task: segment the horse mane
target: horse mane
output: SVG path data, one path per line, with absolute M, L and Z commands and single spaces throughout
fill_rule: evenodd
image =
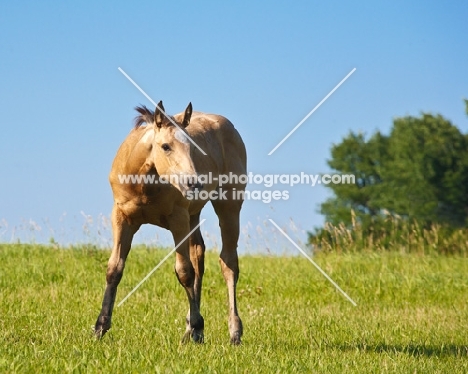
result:
M 153 124 L 154 122 L 154 111 L 153 111 L 149 109 L 144 105 L 140 106 L 135 107 L 135 110 L 140 114 L 134 118 L 134 127 L 137 128 L 143 125 L 144 124 Z

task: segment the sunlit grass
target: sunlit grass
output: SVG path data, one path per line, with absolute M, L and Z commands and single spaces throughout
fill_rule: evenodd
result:
M 240 258 L 239 307 L 245 330 L 243 344 L 238 347 L 230 347 L 227 326 L 226 288 L 219 269 L 217 254 L 208 252 L 202 307 L 205 323 L 205 345 L 180 345 L 187 305 L 185 294 L 173 273 L 173 260 L 166 263 L 143 286 L 115 311 L 112 330 L 99 342 L 92 337 L 91 328 L 99 311 L 104 284 L 104 274 L 109 252 L 84 247 L 65 249 L 28 245 L 2 245 L 0 249 L 0 342 L 0 372 L 93 372 L 230 373 L 341 372 L 462 373 L 468 371 L 468 259 L 458 256 L 449 256 L 391 253 L 321 254 L 314 259 L 359 305 L 353 308 L 303 257 L 244 256 Z M 119 302 L 168 252 L 139 247 L 132 250 L 117 298 Z

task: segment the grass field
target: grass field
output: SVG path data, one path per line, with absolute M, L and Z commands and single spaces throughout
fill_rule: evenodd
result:
M 145 372 L 168 373 L 277 373 L 300 372 L 336 373 L 468 373 L 468 259 L 463 257 L 390 253 L 325 254 L 315 258 L 318 263 L 359 305 L 353 308 L 303 257 L 241 256 L 241 276 L 238 289 L 240 313 L 244 324 L 243 344 L 237 347 L 229 346 L 226 289 L 220 272 L 216 253 L 208 252 L 202 307 L 205 323 L 205 345 L 179 345 L 187 309 L 186 297 L 173 272 L 173 260 L 166 263 L 114 313 L 113 328 L 100 342 L 92 338 L 91 329 L 99 311 L 104 284 L 104 275 L 109 252 L 85 248 L 61 249 L 31 245 L 1 245 L 0 250 L 0 372 L 89 372 L 138 373 Z M 117 297 L 119 302 L 168 252 L 139 248 L 132 249 Z

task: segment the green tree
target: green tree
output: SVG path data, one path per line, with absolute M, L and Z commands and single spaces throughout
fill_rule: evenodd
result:
M 464 226 L 467 217 L 468 199 L 467 159 L 468 149 L 467 137 L 448 121 L 439 115 L 423 114 L 420 118 L 408 117 L 396 119 L 389 137 L 388 148 L 388 156 L 381 174 L 383 182 L 379 188 L 379 196 L 376 203 L 379 207 L 396 214 L 411 218 L 423 223 L 444 223 L 454 226 Z
M 334 224 L 339 224 L 340 222 L 351 223 L 350 210 L 354 211 L 359 220 L 367 226 L 380 214 L 380 208 L 378 204 L 378 193 L 379 187 L 382 182 L 382 166 L 387 158 L 388 138 L 377 132 L 369 140 L 365 139 L 364 135 L 351 132 L 340 144 L 333 145 L 331 150 L 332 158 L 328 162 L 330 167 L 342 174 L 354 174 L 356 179 L 356 184 L 330 184 L 326 186 L 333 190 L 335 197 L 328 199 L 321 207 L 321 213 L 325 215 L 328 221 Z
M 341 143 L 332 146 L 329 166 L 339 174 L 354 174 L 356 178 L 356 185 L 327 185 L 335 195 L 323 203 L 320 212 L 326 216 L 327 221 L 335 225 L 342 223 L 348 226 L 352 223 L 351 209 L 364 229 L 373 229 L 384 222 L 385 215 L 389 213 L 413 220 L 425 225 L 436 223 L 459 227 L 467 224 L 468 210 L 468 135 L 464 135 L 451 122 L 439 115 L 423 114 L 419 117 L 405 117 L 395 119 L 390 133 L 387 137 L 379 132 L 367 139 L 361 134 L 350 133 Z

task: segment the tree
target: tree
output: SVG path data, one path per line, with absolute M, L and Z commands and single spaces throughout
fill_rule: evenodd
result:
M 354 211 L 360 221 L 367 225 L 380 214 L 380 208 L 377 203 L 379 186 L 382 182 L 382 165 L 387 158 L 388 138 L 378 132 L 366 141 L 364 135 L 351 132 L 340 144 L 333 145 L 331 151 L 332 159 L 327 161 L 331 168 L 342 174 L 354 174 L 356 179 L 356 184 L 330 184 L 326 186 L 333 190 L 335 197 L 327 200 L 321 207 L 321 213 L 325 215 L 328 221 L 334 224 L 339 224 L 340 222 L 351 223 L 350 209 Z
M 439 115 L 423 114 L 420 118 L 410 117 L 396 119 L 389 138 L 388 147 L 388 157 L 382 172 L 383 181 L 377 201 L 378 206 L 396 214 L 411 218 L 423 223 L 444 223 L 454 226 L 464 226 L 467 217 L 468 201 L 468 170 L 467 156 L 468 146 L 467 137 L 448 121 Z
M 352 219 L 350 211 L 354 211 L 356 219 L 360 222 L 364 229 L 370 228 L 383 221 L 384 213 L 397 215 L 427 225 L 438 223 L 458 227 L 466 225 L 468 214 L 468 136 L 461 133 L 458 128 L 441 116 L 422 113 L 420 117 L 405 117 L 395 119 L 390 134 L 386 136 L 377 132 L 367 140 L 364 135 L 351 132 L 341 143 L 332 146 L 331 153 L 332 158 L 328 162 L 329 166 L 340 174 L 354 174 L 356 178 L 356 185 L 326 185 L 333 190 L 334 196 L 321 205 L 321 211 L 329 222 L 336 225 L 342 223 L 349 226 Z

